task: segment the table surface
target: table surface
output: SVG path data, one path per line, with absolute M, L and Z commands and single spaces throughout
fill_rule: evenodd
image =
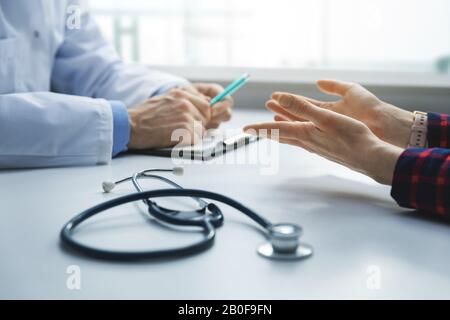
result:
M 146 168 L 173 167 L 172 159 L 132 155 L 126 155 L 114 160 L 109 166 L 0 171 L 0 211 L 2 218 L 0 225 L 0 298 L 43 298 L 78 299 L 82 298 L 169 299 L 289 299 L 340 298 L 344 299 L 417 298 L 450 298 L 450 224 L 430 219 L 398 207 L 390 197 L 390 188 L 378 185 L 368 178 L 294 147 L 270 145 L 270 149 L 262 142 L 230 154 L 235 158 L 219 158 L 207 163 L 185 164 L 185 175 L 173 179 L 185 187 L 211 190 L 237 199 L 274 222 L 290 222 L 299 224 L 305 229 L 302 240 L 314 246 L 315 252 L 312 258 L 298 262 L 282 262 L 267 260 L 257 255 L 256 249 L 265 239 L 252 222 L 229 207 L 222 206 L 226 219 L 224 226 L 218 230 L 215 245 L 206 252 L 182 259 L 128 263 L 100 261 L 67 252 L 59 244 L 59 230 L 65 222 L 80 211 L 105 200 L 134 191 L 131 184 L 122 185 L 111 195 L 102 194 L 102 181 L 119 179 Z M 197 232 L 181 232 L 163 228 L 146 218 L 141 204 L 130 204 L 102 215 L 94 221 L 85 223 L 77 234 L 82 241 L 109 248 L 148 249 L 188 242 L 201 237 Z M 252 111 L 237 111 L 228 128 L 238 128 L 244 123 L 271 119 L 269 113 Z M 80 267 L 81 290 L 71 290 L 67 288 L 68 266 Z M 162 188 L 161 183 L 148 181 L 146 188 Z M 253 154 L 258 154 L 257 162 L 248 160 Z

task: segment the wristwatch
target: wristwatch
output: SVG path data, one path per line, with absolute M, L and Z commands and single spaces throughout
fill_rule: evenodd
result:
M 411 129 L 411 133 L 409 145 L 408 147 L 416 147 L 423 148 L 427 146 L 427 132 L 428 128 L 427 127 L 428 117 L 427 113 L 416 111 L 414 113 L 414 121 L 413 125 Z

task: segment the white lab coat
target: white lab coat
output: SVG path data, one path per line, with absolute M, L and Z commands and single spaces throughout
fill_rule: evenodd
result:
M 120 100 L 128 107 L 143 101 L 170 83 L 185 83 L 184 79 L 153 70 L 145 66 L 124 64 L 117 55 L 113 47 L 105 41 L 85 7 L 77 1 L 53 0 L 0 0 L 0 168 L 37 167 L 71 165 L 88 165 L 109 163 L 111 159 L 112 145 L 112 114 L 109 100 Z M 80 28 L 68 28 L 66 22 L 72 12 L 67 13 L 67 8 L 72 5 L 81 5 L 82 12 Z

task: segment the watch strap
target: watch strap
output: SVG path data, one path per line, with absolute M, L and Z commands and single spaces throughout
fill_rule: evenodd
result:
M 427 127 L 428 121 L 428 117 L 427 113 L 416 111 L 414 113 L 414 121 L 413 125 L 411 129 L 411 134 L 410 138 L 409 147 L 415 147 L 422 148 L 426 147 L 427 143 L 427 133 L 428 129 Z

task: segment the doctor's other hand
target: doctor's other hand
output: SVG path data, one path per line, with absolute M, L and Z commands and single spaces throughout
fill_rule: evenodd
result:
M 390 185 L 392 181 L 396 163 L 403 150 L 380 139 L 363 123 L 352 118 L 330 110 L 319 107 L 302 97 L 287 93 L 274 93 L 268 104 L 278 114 L 282 114 L 284 118 L 289 120 L 257 124 L 249 125 L 244 128 L 245 132 L 256 135 L 272 137 L 274 130 L 278 130 L 280 143 L 297 146 L 369 176 L 380 183 Z
M 333 102 L 326 102 L 303 97 L 309 102 L 321 108 L 331 110 L 336 112 L 353 118 L 362 122 L 368 126 L 374 134 L 384 141 L 402 148 L 406 148 L 408 144 L 414 117 L 412 113 L 382 101 L 373 94 L 359 84 L 333 80 L 318 80 L 317 85 L 318 89 L 323 92 L 332 95 L 339 96 L 340 100 Z M 276 120 L 284 120 L 283 116 L 279 115 Z
M 138 105 L 128 109 L 129 121 L 131 130 L 128 148 L 132 150 L 150 149 L 170 147 L 179 144 L 178 140 L 172 141 L 172 134 L 178 129 L 186 130 L 185 132 L 188 137 L 182 139 L 184 144 L 194 144 L 204 135 L 205 129 L 211 127 L 212 116 L 212 112 L 207 98 L 197 92 L 193 92 L 179 88 L 171 90 L 167 93 L 149 99 Z

